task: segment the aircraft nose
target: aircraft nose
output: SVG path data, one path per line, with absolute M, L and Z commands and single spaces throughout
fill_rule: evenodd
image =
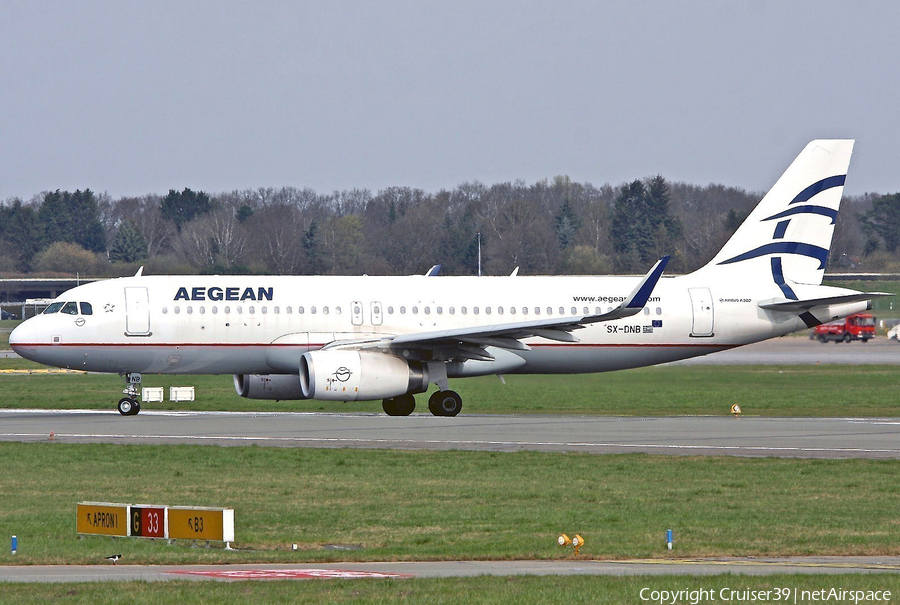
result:
M 9 342 L 12 349 L 19 355 L 29 359 L 34 352 L 34 346 L 36 334 L 36 329 L 32 320 L 27 320 L 20 324 L 10 333 Z

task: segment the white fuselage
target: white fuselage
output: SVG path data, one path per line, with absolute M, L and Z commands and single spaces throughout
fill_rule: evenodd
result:
M 32 318 L 17 328 L 10 343 L 23 356 L 49 365 L 90 371 L 124 373 L 255 374 L 297 374 L 301 355 L 335 341 L 602 313 L 621 303 L 638 281 L 635 277 L 480 277 L 139 276 L 86 284 L 65 293 L 57 300 L 90 303 L 91 315 L 57 312 Z M 710 353 L 786 334 L 806 327 L 797 314 L 765 311 L 757 303 L 781 295 L 777 285 L 743 284 L 739 274 L 729 281 L 705 279 L 700 273 L 660 280 L 643 311 L 629 318 L 589 325 L 573 333 L 580 342 L 566 343 L 534 337 L 525 341 L 531 350 L 515 352 L 526 361 L 515 373 L 587 373 L 646 366 Z M 828 309 L 825 319 L 865 309 L 864 301 Z M 824 286 L 806 286 L 803 294 L 838 291 Z

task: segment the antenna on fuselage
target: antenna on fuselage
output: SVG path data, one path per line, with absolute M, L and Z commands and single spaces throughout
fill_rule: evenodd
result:
M 142 265 L 137 271 L 134 277 L 138 277 L 142 276 L 142 273 L 144 268 Z

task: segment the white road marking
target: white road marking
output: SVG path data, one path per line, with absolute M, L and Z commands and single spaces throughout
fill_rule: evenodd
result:
M 724 446 L 685 444 L 629 444 L 598 442 L 550 442 L 459 440 L 383 439 L 364 439 L 321 437 L 283 437 L 207 435 L 104 434 L 54 433 L 57 441 L 68 437 L 76 439 L 93 438 L 119 440 L 123 439 L 166 440 L 221 441 L 249 442 L 256 441 L 279 443 L 310 443 L 415 445 L 419 444 L 459 446 L 549 447 L 593 448 L 658 449 L 719 451 L 799 452 L 820 453 L 871 453 L 900 454 L 900 449 L 838 448 L 759 446 Z M 48 438 L 47 433 L 0 433 L 0 438 Z

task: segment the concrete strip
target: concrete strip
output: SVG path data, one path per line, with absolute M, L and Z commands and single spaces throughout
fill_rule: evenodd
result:
M 362 577 L 373 573 L 415 578 L 535 575 L 589 575 L 622 576 L 653 575 L 701 576 L 727 573 L 752 576 L 786 574 L 900 573 L 900 557 L 791 557 L 787 558 L 739 558 L 684 560 L 679 559 L 639 560 L 481 561 L 260 564 L 252 565 L 165 565 L 161 566 L 117 565 L 90 566 L 84 565 L 20 566 L 0 566 L 0 582 L 76 582 L 141 580 L 145 581 L 194 580 L 234 580 L 247 576 L 265 580 L 267 570 L 272 579 L 285 577 L 292 574 L 299 576 L 341 577 L 341 574 L 323 572 L 345 572 L 343 577 Z
M 642 452 L 646 453 L 692 455 L 770 456 L 805 458 L 867 458 L 900 459 L 900 418 L 853 419 L 849 418 L 615 417 L 522 415 L 470 415 L 448 418 L 416 413 L 408 417 L 390 417 L 380 414 L 190 412 L 145 411 L 134 417 L 124 417 L 113 411 L 2 409 L 0 440 L 29 442 L 49 440 L 51 431 L 58 443 L 172 443 L 218 445 L 256 445 L 290 447 L 339 447 L 396 449 L 508 451 L 557 451 L 599 453 Z

